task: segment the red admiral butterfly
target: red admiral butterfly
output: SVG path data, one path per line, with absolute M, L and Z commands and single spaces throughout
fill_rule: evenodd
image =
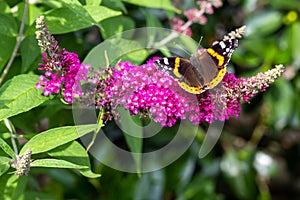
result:
M 165 72 L 175 79 L 182 88 L 187 92 L 195 94 L 199 94 L 205 91 L 205 90 L 214 88 L 223 78 L 226 72 L 226 66 L 229 61 L 231 57 L 232 52 L 237 48 L 238 44 L 238 39 L 230 39 L 228 40 L 218 41 L 213 44 L 211 48 L 209 48 L 200 55 L 198 57 L 192 56 L 190 60 L 185 59 L 178 57 L 168 57 L 160 59 L 154 62 L 156 68 Z

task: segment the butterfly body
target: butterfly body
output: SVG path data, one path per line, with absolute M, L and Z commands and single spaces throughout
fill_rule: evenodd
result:
M 192 56 L 190 60 L 178 57 L 169 57 L 160 59 L 154 62 L 156 68 L 165 72 L 178 82 L 179 86 L 183 88 L 187 92 L 195 94 L 199 94 L 205 91 L 205 90 L 214 88 L 223 78 L 226 72 L 226 66 L 229 61 L 231 57 L 232 52 L 237 48 L 238 44 L 238 39 L 228 39 L 230 40 L 216 42 L 209 48 L 198 56 Z

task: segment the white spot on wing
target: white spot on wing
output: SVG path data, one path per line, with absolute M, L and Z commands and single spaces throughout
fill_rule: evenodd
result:
M 164 64 L 169 65 L 168 58 L 163 58 Z
M 222 41 L 220 42 L 219 43 L 222 49 L 225 49 L 226 48 L 226 44 Z

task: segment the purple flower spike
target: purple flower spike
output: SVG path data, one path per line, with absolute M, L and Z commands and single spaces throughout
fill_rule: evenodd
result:
M 44 52 L 42 54 L 42 59 L 43 63 L 38 65 L 40 66 L 39 70 L 46 70 L 45 75 L 40 75 L 39 81 L 36 85 L 36 89 L 43 89 L 43 93 L 46 97 L 54 93 L 57 94 L 61 92 L 66 102 L 71 103 L 73 102 L 75 96 L 82 96 L 82 91 L 80 85 L 80 81 L 83 80 L 87 82 L 87 77 L 89 69 L 89 65 L 85 65 L 80 62 L 78 55 L 72 52 L 69 52 L 64 49 L 60 51 L 56 40 L 54 38 L 50 33 L 45 23 L 44 17 L 42 16 L 36 20 L 36 29 L 37 27 L 36 35 L 39 45 Z
M 197 125 L 204 122 L 211 123 L 217 120 L 225 121 L 232 117 L 238 117 L 241 110 L 241 105 L 240 100 L 242 99 L 247 102 L 260 90 L 264 91 L 268 84 L 273 82 L 280 76 L 284 69 L 281 65 L 265 73 L 261 73 L 253 77 L 247 78 L 237 78 L 232 74 L 226 74 L 222 82 L 215 89 L 207 91 L 198 95 L 188 93 L 178 86 L 176 81 L 162 71 L 156 69 L 153 62 L 159 58 L 155 58 L 140 66 L 135 66 L 128 62 L 123 62 L 119 63 L 119 69 L 115 68 L 110 68 L 110 76 L 106 79 L 100 80 L 99 85 L 103 94 L 97 100 L 97 106 L 100 110 L 106 105 L 110 104 L 110 109 L 115 110 L 119 105 L 129 110 L 130 114 L 134 115 L 139 114 L 143 116 L 147 115 L 155 121 L 163 126 L 173 126 L 177 121 L 186 119 L 190 120 L 193 124 Z

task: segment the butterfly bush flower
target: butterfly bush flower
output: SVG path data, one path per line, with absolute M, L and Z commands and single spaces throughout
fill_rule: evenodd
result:
M 176 81 L 162 71 L 156 69 L 153 62 L 159 58 L 153 58 L 143 65 L 139 66 L 132 65 L 130 62 L 120 62 L 117 67 L 110 68 L 110 76 L 106 79 L 102 79 L 99 83 L 103 95 L 97 99 L 96 103 L 99 109 L 109 105 L 110 110 L 114 110 L 119 106 L 126 108 L 133 115 L 140 114 L 143 116 L 150 116 L 154 121 L 159 123 L 163 126 L 172 126 L 179 120 L 190 120 L 193 124 L 197 125 L 203 122 L 211 123 L 217 120 L 223 121 L 233 117 L 238 117 L 241 110 L 241 99 L 248 103 L 250 99 L 256 95 L 259 91 L 263 91 L 282 74 L 284 68 L 281 64 L 264 73 L 259 73 L 255 76 L 247 78 L 238 78 L 232 74 L 226 73 L 220 85 L 213 90 L 209 90 L 197 95 L 190 94 L 179 87 Z
M 175 16 L 175 18 L 174 16 L 171 20 L 170 18 L 170 23 L 172 26 L 173 30 L 177 31 L 177 32 L 186 34 L 186 35 L 191 37 L 192 35 L 192 31 L 190 27 L 186 27 L 182 26 L 186 23 L 180 18 Z
M 30 164 L 32 151 L 29 147 L 24 153 L 23 155 L 17 155 L 17 159 L 15 160 L 10 161 L 11 168 L 12 167 L 16 169 L 15 174 L 15 175 L 20 176 L 27 176 L 30 171 Z
M 43 89 L 43 93 L 46 97 L 54 93 L 57 94 L 61 92 L 64 99 L 67 103 L 72 103 L 74 96 L 82 96 L 82 91 L 80 85 L 81 80 L 87 81 L 87 77 L 89 68 L 89 65 L 85 65 L 81 63 L 76 53 L 70 52 L 64 49 L 60 50 L 56 40 L 54 38 L 50 33 L 45 23 L 45 18 L 42 16 L 36 20 L 36 36 L 39 45 L 43 51 L 42 55 L 42 59 L 43 63 L 40 66 L 39 70 L 45 71 L 45 74 L 39 77 L 39 81 L 36 85 L 36 89 Z
M 190 26 L 194 23 L 202 24 L 203 25 L 207 23 L 207 18 L 204 14 L 213 14 L 214 12 L 213 7 L 218 8 L 222 6 L 223 4 L 221 0 L 199 0 L 196 2 L 199 6 L 199 8 L 192 8 L 185 11 L 184 10 L 184 15 L 188 20 L 189 21 L 185 22 L 183 20 L 176 16 L 171 19 L 170 22 L 171 25 L 174 30 L 180 33 L 183 33 L 189 36 L 192 36 L 192 32 Z

